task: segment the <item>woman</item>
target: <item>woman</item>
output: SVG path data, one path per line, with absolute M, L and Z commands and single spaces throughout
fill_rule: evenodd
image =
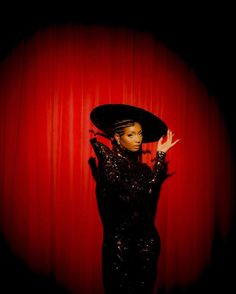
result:
M 94 137 L 90 141 L 98 160 L 98 166 L 96 174 L 96 190 L 99 210 L 104 229 L 102 259 L 103 281 L 105 293 L 143 293 L 147 294 L 152 292 L 157 273 L 157 263 L 160 251 L 160 238 L 154 223 L 157 203 L 161 185 L 167 176 L 167 166 L 165 160 L 166 152 L 180 140 L 173 141 L 173 134 L 171 130 L 167 130 L 166 124 L 153 114 L 143 109 L 123 104 L 107 104 L 95 108 L 90 115 L 91 120 L 98 129 L 102 131 L 104 135 L 112 140 L 113 146 L 112 150 L 100 142 Z M 142 143 L 154 142 L 158 141 L 156 155 L 152 169 L 147 165 L 141 162 L 142 148 Z M 162 139 L 166 136 L 165 143 Z

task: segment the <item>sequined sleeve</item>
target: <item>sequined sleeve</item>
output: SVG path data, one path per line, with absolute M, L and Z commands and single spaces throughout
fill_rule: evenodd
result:
M 163 181 L 163 180 L 166 176 L 167 172 L 165 161 L 166 153 L 161 151 L 157 151 L 156 157 L 155 157 L 154 161 L 153 170 L 153 174 L 152 178 L 149 183 L 150 185 L 154 185 Z
M 132 190 L 140 191 L 153 189 L 155 185 L 161 184 L 164 177 L 164 173 L 165 159 L 166 154 L 163 152 L 157 152 L 154 164 L 152 169 L 149 167 L 144 168 L 144 164 L 140 174 L 138 170 L 127 179 L 126 178 L 126 171 L 122 163 L 117 160 L 117 158 L 109 148 L 100 142 L 97 141 L 96 138 L 90 140 L 93 147 L 95 153 L 97 157 L 101 168 L 106 179 L 110 184 L 122 186 L 127 190 L 131 191 Z
M 148 191 L 148 193 L 152 193 L 152 191 L 156 188 L 160 187 L 161 185 L 167 177 L 167 165 L 165 161 L 166 153 L 162 152 L 157 152 L 152 169 L 149 167 L 146 168 L 146 172 L 144 173 L 139 177 L 137 175 L 136 180 L 134 177 L 134 181 L 132 184 L 131 188 L 136 190 L 137 191 Z

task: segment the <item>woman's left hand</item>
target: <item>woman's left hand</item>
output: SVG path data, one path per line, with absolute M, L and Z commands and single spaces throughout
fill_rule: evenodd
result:
M 173 147 L 176 143 L 180 141 L 180 139 L 178 139 L 174 141 L 173 142 L 173 137 L 174 135 L 172 131 L 168 129 L 166 139 L 164 143 L 163 141 L 165 137 L 166 136 L 160 137 L 162 138 L 158 141 L 157 146 L 157 151 L 161 151 L 166 153 L 169 149 Z

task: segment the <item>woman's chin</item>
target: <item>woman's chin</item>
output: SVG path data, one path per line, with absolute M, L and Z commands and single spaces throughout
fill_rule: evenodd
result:
M 140 150 L 139 146 L 138 148 L 133 148 L 129 150 L 133 152 L 138 152 Z

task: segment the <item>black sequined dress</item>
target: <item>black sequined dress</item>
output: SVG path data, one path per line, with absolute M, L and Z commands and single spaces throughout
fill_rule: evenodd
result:
M 151 293 L 156 279 L 157 271 L 157 263 L 160 252 L 160 238 L 154 223 L 157 203 L 161 185 L 166 177 L 165 152 L 158 152 L 152 169 L 147 165 L 139 161 L 137 152 L 131 152 L 116 145 L 112 150 L 94 138 L 90 140 L 98 160 L 98 165 L 96 173 L 96 191 L 99 210 L 104 230 L 102 257 L 103 282 L 105 293 L 113 294 L 118 293 L 126 294 Z

